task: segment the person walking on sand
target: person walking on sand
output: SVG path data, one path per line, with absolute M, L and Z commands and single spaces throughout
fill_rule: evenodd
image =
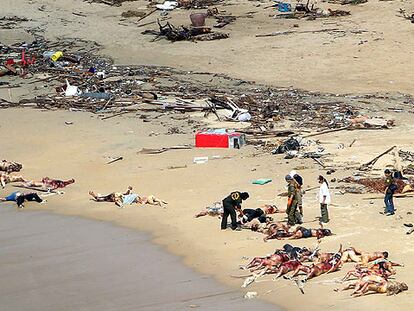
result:
M 303 178 L 293 170 L 288 174 L 295 180 L 295 185 L 297 189 L 298 201 L 296 215 L 295 214 L 296 220 L 296 224 L 302 224 L 303 222 L 303 197 L 304 191 L 302 190 L 303 182 Z
M 241 203 L 249 198 L 249 194 L 246 192 L 242 192 L 237 191 L 233 192 L 223 200 L 223 215 L 221 225 L 222 230 L 227 230 L 227 221 L 229 214 L 231 218 L 231 226 L 232 230 L 240 231 L 241 229 L 237 223 L 237 219 L 236 210 L 242 215 L 241 207 Z
M 328 223 L 329 221 L 328 204 L 330 204 L 331 200 L 329 189 L 329 186 L 327 181 L 323 176 L 319 175 L 318 180 L 318 181 L 321 185 L 320 184 L 319 196 L 319 200 L 321 212 L 321 216 L 320 221 L 322 223 Z
M 385 190 L 384 188 L 385 194 L 384 200 L 385 206 L 385 215 L 388 216 L 394 215 L 395 211 L 393 200 L 393 195 L 397 188 L 396 184 L 394 182 L 391 171 L 387 168 L 384 172 L 385 176 Z
M 299 201 L 299 197 L 297 184 L 293 177 L 289 175 L 285 175 L 285 179 L 288 184 L 288 199 L 286 212 L 288 216 L 288 225 L 291 226 L 295 225 L 297 220 L 297 206 Z

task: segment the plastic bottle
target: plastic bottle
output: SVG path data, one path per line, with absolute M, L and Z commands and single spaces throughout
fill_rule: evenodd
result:
M 63 56 L 63 52 L 62 51 L 58 51 L 52 55 L 51 58 L 52 61 L 55 62 L 58 60 Z

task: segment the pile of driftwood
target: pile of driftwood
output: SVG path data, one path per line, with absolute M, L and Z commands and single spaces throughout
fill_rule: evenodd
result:
M 351 183 L 362 185 L 366 188 L 368 192 L 384 193 L 385 189 L 385 182 L 384 178 L 361 178 L 347 177 L 339 181 L 342 182 Z M 408 192 L 413 190 L 413 180 L 406 180 L 406 181 L 399 179 L 395 179 L 394 181 L 397 186 L 396 193 L 403 193 Z
M 189 9 L 202 9 L 207 8 L 210 6 L 216 5 L 224 1 L 222 0 L 179 0 L 177 1 L 180 8 Z
M 31 44 L 0 47 L 0 60 L 3 64 L 8 58 L 19 58 L 22 51 L 37 61 L 25 67 L 26 75 L 14 81 L 41 86 L 46 85 L 53 86 L 55 90 L 46 95 L 41 95 L 15 102 L 0 99 L 0 108 L 20 106 L 38 107 L 44 109 L 64 109 L 88 111 L 95 113 L 127 113 L 133 111 L 173 111 L 184 112 L 201 111 L 214 114 L 220 121 L 227 120 L 241 121 L 240 114 L 250 114 L 250 135 L 259 139 L 263 138 L 289 135 L 296 129 L 317 131 L 317 134 L 353 128 L 355 118 L 359 113 L 359 108 L 352 105 L 352 100 L 334 95 L 286 88 L 272 88 L 252 82 L 233 79 L 225 75 L 200 72 L 191 73 L 167 67 L 114 65 L 112 60 L 98 56 L 96 43 L 72 41 L 50 42 L 39 38 Z M 53 62 L 42 56 L 43 52 L 57 49 L 63 49 L 64 61 Z M 275 123 L 284 120 L 291 121 L 292 130 L 287 133 L 274 130 Z M 82 94 L 66 97 L 67 85 L 78 88 Z M 213 80 L 222 82 L 206 82 L 206 74 Z
M 414 13 L 412 14 L 407 14 L 405 10 L 406 9 L 401 9 L 400 7 L 399 12 L 403 18 L 407 19 L 408 20 L 412 22 L 410 23 L 414 23 Z
M 401 150 L 399 150 L 398 154 L 402 160 L 410 162 L 414 162 L 414 152 L 405 151 Z
M 366 3 L 369 1 L 367 0 L 328 0 L 328 3 L 344 5 L 350 4 L 352 5 L 356 5 Z
M 29 21 L 27 18 L 15 16 L 2 16 L 4 17 L 0 17 L 0 23 L 1 29 L 13 29 L 20 23 Z
M 89 3 L 101 3 L 113 6 L 121 6 L 123 2 L 132 2 L 137 0 L 83 0 Z
M 168 22 L 164 25 L 162 25 L 158 22 L 159 27 L 159 31 L 153 30 L 147 30 L 141 33 L 144 34 L 148 34 L 157 36 L 152 41 L 156 41 L 160 39 L 165 38 L 170 41 L 174 42 L 179 41 L 207 41 L 225 39 L 229 37 L 229 35 L 225 33 L 216 32 L 212 32 L 211 28 L 207 27 L 196 27 L 188 26 L 190 27 L 183 26 L 177 27 Z

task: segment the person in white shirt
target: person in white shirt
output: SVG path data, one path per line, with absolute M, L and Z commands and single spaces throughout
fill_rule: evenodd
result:
M 329 186 L 327 181 L 324 177 L 320 175 L 318 178 L 319 183 L 321 184 L 319 192 L 319 200 L 321 212 L 321 216 L 320 221 L 323 223 L 328 223 L 329 221 L 328 204 L 330 204 L 331 200 L 330 194 L 329 191 Z

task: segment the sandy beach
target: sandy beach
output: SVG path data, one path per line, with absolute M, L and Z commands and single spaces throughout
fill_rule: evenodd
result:
M 169 83 L 178 87 L 193 79 L 194 85 L 241 92 L 255 85 L 262 92 L 266 87 L 297 88 L 314 93 L 324 101 L 349 103 L 363 115 L 395 120 L 395 127 L 378 130 L 347 130 L 317 135 L 312 143 L 323 148 L 325 168 L 310 158 L 285 159 L 283 155 L 272 155 L 267 148 L 249 143 L 241 149 L 200 149 L 172 150 L 154 155 L 138 153 L 144 148 L 162 148 L 180 145 L 194 145 L 194 132 L 202 128 L 241 128 L 250 124 L 217 121 L 215 116 L 174 111 L 145 111 L 137 110 L 105 120 L 100 112 L 92 113 L 83 109 L 58 109 L 52 106 L 36 109 L 17 107 L 0 110 L 0 158 L 23 163 L 22 175 L 29 181 L 47 176 L 62 179 L 75 178 L 75 183 L 64 189 L 63 195 L 49 195 L 45 204 L 28 203 L 25 209 L 14 211 L 15 205 L 2 203 L 0 249 L 4 249 L 0 262 L 2 299 L 10 310 L 185 310 L 191 308 L 202 310 L 243 309 L 243 308 L 296 310 L 305 306 L 307 310 L 411 310 L 414 306 L 412 290 L 414 279 L 412 259 L 414 242 L 402 224 L 414 222 L 411 197 L 395 198 L 397 213 L 389 218 L 379 214 L 384 206 L 381 193 L 351 194 L 343 191 L 340 179 L 358 173 L 358 167 L 394 145 L 396 150 L 380 158 L 368 173 L 370 177 L 382 177 L 385 167 L 399 168 L 398 150 L 413 151 L 412 142 L 414 131 L 412 101 L 412 23 L 398 16 L 395 2 L 371 1 L 358 7 L 318 3 L 323 8 L 349 9 L 351 16 L 311 20 L 273 19 L 275 8 L 263 9 L 272 2 L 246 1 L 227 1 L 217 7 L 238 17 L 236 21 L 222 30 L 231 34 L 229 39 L 209 42 L 183 42 L 151 41 L 151 36 L 140 34 L 143 30 L 157 28 L 154 24 L 138 28 L 138 20 L 121 18 L 121 13 L 130 10 L 148 11 L 145 1 L 126 2 L 120 7 L 76 1 L 6 1 L 2 15 L 28 18 L 7 28 L 1 20 L 0 42 L 7 45 L 32 40 L 38 35 L 52 42 L 72 39 L 75 50 L 98 43 L 94 53 L 114 59 L 115 65 L 161 65 L 182 70 L 144 79 L 142 91 Z M 308 281 L 303 295 L 292 281 L 265 276 L 247 288 L 240 289 L 245 272 L 238 268 L 256 256 L 264 256 L 283 246 L 284 241 L 263 242 L 263 235 L 246 230 L 240 232 L 220 231 L 220 219 L 213 217 L 193 218 L 196 213 L 235 190 L 248 191 L 251 197 L 243 204 L 243 208 L 256 208 L 264 204 L 286 205 L 286 198 L 277 195 L 287 190 L 284 178 L 293 168 L 304 177 L 304 201 L 305 227 L 318 227 L 317 175 L 323 174 L 329 179 L 332 195 L 330 228 L 335 235 L 323 239 L 319 247 L 324 251 L 337 251 L 340 245 L 353 246 L 368 252 L 388 250 L 391 260 L 405 264 L 397 269 L 396 280 L 408 283 L 409 290 L 396 296 L 370 295 L 360 298 L 351 298 L 349 292 L 333 291 L 342 287 L 339 281 L 354 265 L 347 263 L 340 271 Z M 45 76 L 37 74 L 27 80 L 16 76 L 0 77 L 0 98 L 8 104 L 56 93 L 57 81 L 35 82 Z M 124 191 L 130 185 L 140 195 L 155 195 L 169 202 L 164 207 L 132 205 L 120 210 L 111 203 L 91 202 L 88 190 L 105 193 Z M 329 28 L 339 28 L 342 35 L 294 33 L 290 35 L 264 38 L 254 36 L 279 31 L 308 31 Z M 271 119 L 275 130 L 294 130 L 302 135 L 313 133 L 315 129 L 293 128 L 294 120 L 286 116 L 283 120 Z M 189 10 L 175 10 L 168 15 L 175 24 L 188 24 Z M 316 247 L 316 238 L 291 242 L 296 246 Z M 242 299 L 247 291 L 257 292 L 259 301 L 252 303 Z M 257 178 L 271 178 L 272 182 L 263 186 L 251 184 Z M 17 190 L 14 184 L 0 190 L 0 197 Z M 194 157 L 209 157 L 205 164 L 193 164 Z M 410 2 L 401 2 L 407 12 L 414 8 Z M 285 214 L 275 214 L 275 220 L 285 221 Z M 122 156 L 121 160 L 107 165 L 108 160 Z M 39 256 L 35 267 L 29 256 Z M 162 17 L 157 11 L 148 21 Z M 25 287 L 18 286 L 22 278 L 26 278 Z M 153 257 L 162 257 L 162 261 L 152 261 Z M 327 176 L 328 167 L 335 169 Z
M 28 204 L 27 210 L 45 210 L 62 214 L 85 217 L 151 232 L 154 241 L 183 258 L 184 263 L 201 272 L 214 277 L 225 284 L 238 288 L 244 280 L 232 278 L 231 275 L 245 275 L 237 267 L 248 262 L 245 258 L 272 253 L 275 249 L 284 245 L 283 241 L 262 242 L 262 235 L 247 231 L 239 232 L 220 232 L 218 218 L 209 217 L 195 219 L 193 215 L 216 199 L 235 189 L 248 190 L 253 199 L 246 202 L 245 207 L 255 207 L 272 201 L 282 207 L 286 198 L 274 196 L 284 190 L 283 177 L 291 167 L 290 161 L 277 159 L 274 155 L 256 154 L 254 148 L 248 147 L 238 150 L 197 149 L 176 151 L 157 155 L 137 155 L 137 149 L 144 147 L 155 147 L 165 142 L 161 136 L 148 138 L 154 125 L 138 123 L 134 117 L 104 121 L 85 113 L 74 113 L 62 111 L 51 112 L 26 109 L 9 109 L 1 111 L 3 120 L 0 138 L 3 142 L 4 157 L 11 158 L 26 163 L 24 170 L 27 177 L 49 175 L 76 179 L 75 184 L 64 189 L 65 194 L 47 197 L 48 202 L 42 205 Z M 409 285 L 414 276 L 410 271 L 413 240 L 405 234 L 401 223 L 413 221 L 413 216 L 406 213 L 410 211 L 410 199 L 397 199 L 398 216 L 387 218 L 377 213 L 382 209 L 382 200 L 362 200 L 374 194 L 358 195 L 333 195 L 335 206 L 331 207 L 332 220 L 329 225 L 336 235 L 323 240 L 321 246 L 322 250 L 338 250 L 339 244 L 352 245 L 372 251 L 385 249 L 390 252 L 392 260 L 406 264 L 402 277 Z M 291 282 L 283 280 L 272 282 L 270 278 L 264 278 L 265 282 L 256 283 L 241 292 L 258 291 L 259 297 L 288 309 L 296 309 L 296 303 L 301 304 L 307 300 L 309 310 L 325 308 L 356 310 L 362 308 L 384 310 L 397 303 L 403 311 L 412 307 L 411 291 L 392 297 L 373 295 L 358 299 L 350 299 L 347 293 L 334 293 L 333 289 L 339 287 L 334 280 L 339 280 L 352 265 L 337 274 L 324 276 L 306 285 L 306 295 L 302 295 Z M 130 184 L 142 194 L 153 193 L 169 202 L 165 209 L 152 206 L 117 208 L 112 203 L 97 203 L 90 200 L 87 193 L 91 189 L 105 193 L 126 188 Z M 319 209 L 316 200 L 316 189 L 305 195 L 305 225 L 316 228 Z M 320 170 L 317 164 L 310 159 L 304 159 L 294 165 L 307 168 L 300 171 L 305 180 L 306 187 L 315 185 L 314 179 Z M 360 136 L 366 143 L 362 161 L 375 154 L 379 134 L 373 131 Z M 168 136 L 168 144 L 179 144 L 192 142 L 192 134 L 185 134 Z M 219 154 L 221 158 L 199 165 L 191 163 L 194 156 L 213 156 Z M 272 177 L 276 182 L 261 186 L 249 184 L 256 177 Z M 106 166 L 106 155 L 124 155 L 125 160 Z M 296 240 L 294 245 L 315 247 L 316 239 Z M 324 140 L 337 139 L 344 141 L 350 140 L 355 134 L 344 133 Z M 337 152 L 348 158 L 353 151 L 344 149 Z M 4 196 L 14 189 L 10 186 L 0 192 Z M 406 139 L 401 138 L 400 145 L 409 144 L 409 134 Z M 170 170 L 168 166 L 184 166 L 188 168 Z M 336 177 L 347 176 L 347 171 L 335 173 Z M 10 132 L 15 136 L 13 142 L 7 139 Z M 234 168 L 236 162 L 239 169 L 235 179 Z M 391 157 L 382 160 L 379 166 L 388 161 L 392 161 Z M 64 123 L 69 120 L 75 124 L 69 126 Z M 276 219 L 284 219 L 283 215 L 276 215 Z M 413 129 L 407 126 L 406 132 Z

